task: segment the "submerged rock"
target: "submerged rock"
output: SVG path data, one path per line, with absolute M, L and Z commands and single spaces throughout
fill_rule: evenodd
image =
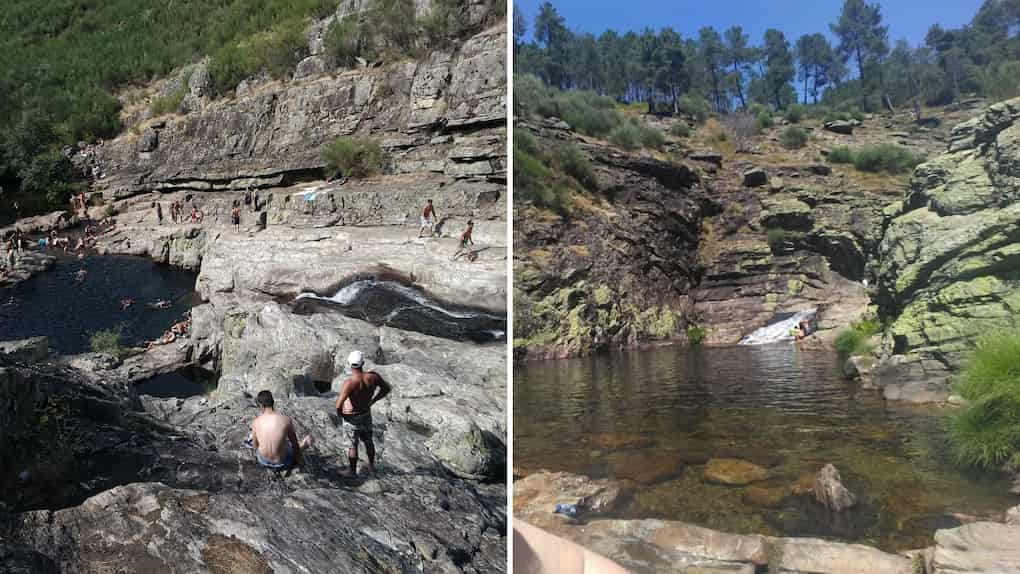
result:
M 554 514 L 557 503 L 576 506 L 581 516 L 595 516 L 613 511 L 621 506 L 627 491 L 622 482 L 609 479 L 592 479 L 586 476 L 562 472 L 541 471 L 530 474 L 514 483 L 513 515 L 544 529 L 554 526 L 563 520 Z
M 837 512 L 841 512 L 855 506 L 858 502 L 857 497 L 844 486 L 838 469 L 833 464 L 826 464 L 817 474 L 813 491 L 815 500 L 830 510 Z
M 703 470 L 703 478 L 707 482 L 732 486 L 741 486 L 766 479 L 769 475 L 768 470 L 750 462 L 738 459 L 710 459 Z
M 782 487 L 766 487 L 751 485 L 744 489 L 741 495 L 741 499 L 746 505 L 764 508 L 778 508 L 791 491 Z

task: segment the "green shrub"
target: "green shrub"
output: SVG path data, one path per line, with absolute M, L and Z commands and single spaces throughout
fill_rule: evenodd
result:
M 513 169 L 514 175 L 514 201 L 529 202 L 538 207 L 544 207 L 560 213 L 567 213 L 571 205 L 571 190 L 567 185 L 563 185 L 559 178 L 534 155 L 520 147 L 515 136 Z
M 854 161 L 854 153 L 848 146 L 838 146 L 833 148 L 826 157 L 827 162 L 839 164 L 852 164 Z
M 767 230 L 767 241 L 770 247 L 774 250 L 784 247 L 786 243 L 795 243 L 800 241 L 804 238 L 804 233 L 799 231 L 789 230 L 779 227 L 772 227 Z
M 923 157 L 914 155 L 907 148 L 894 144 L 885 143 L 872 146 L 867 146 L 860 149 L 854 154 L 853 162 L 856 169 L 869 172 L 886 172 L 892 174 L 896 174 L 911 170 L 923 161 Z
M 1020 469 L 1020 331 L 1014 330 L 994 333 L 982 337 L 967 361 L 953 389 L 970 403 L 953 419 L 950 430 L 950 439 L 958 461 L 965 465 L 989 469 L 1004 466 L 1014 471 Z
M 520 149 L 533 155 L 537 154 L 539 149 L 537 141 L 530 131 L 522 128 L 514 127 L 513 131 L 514 141 L 514 149 Z
M 328 27 L 323 38 L 325 53 L 335 66 L 348 67 L 355 66 L 357 57 L 365 57 L 370 38 L 357 17 L 348 17 L 341 19 L 336 19 Z
M 705 328 L 699 325 L 689 325 L 686 330 L 687 340 L 691 346 L 700 346 L 704 341 L 707 334 Z
M 592 191 L 597 191 L 598 185 L 589 161 L 580 151 L 577 147 L 572 144 L 566 144 L 558 147 L 558 162 L 561 168 L 564 172 L 572 177 L 585 188 Z
M 638 126 L 630 122 L 626 122 L 613 129 L 609 136 L 609 140 L 616 145 L 626 149 L 637 149 L 642 147 L 643 142 L 641 130 Z
M 1020 95 L 1020 61 L 1013 60 L 1000 63 L 990 69 L 982 76 L 981 83 L 983 91 L 996 100 L 1004 100 L 1013 98 Z
M 120 357 L 124 355 L 126 351 L 122 344 L 122 340 L 123 325 L 118 326 L 110 329 L 91 332 L 89 340 L 91 351 L 97 353 L 105 353 L 116 357 Z
M 334 177 L 341 175 L 353 178 L 362 178 L 373 174 L 380 170 L 383 164 L 383 152 L 377 141 L 367 138 L 360 138 L 340 137 L 325 147 L 321 155 L 326 164 L 327 176 Z
M 756 117 L 758 126 L 761 129 L 767 129 L 773 127 L 775 122 L 773 117 L 770 111 L 766 109 L 761 111 Z
M 72 181 L 72 167 L 70 162 L 59 150 L 50 150 L 31 157 L 27 166 L 18 173 L 22 180 L 22 191 L 32 195 L 44 196 L 51 207 L 56 207 L 65 203 L 74 189 Z
M 781 144 L 788 149 L 798 149 L 804 147 L 808 140 L 808 134 L 801 128 L 794 126 L 789 126 L 781 133 Z
M 799 123 L 804 117 L 806 113 L 806 106 L 799 104 L 791 104 L 787 109 L 785 113 L 785 119 L 790 123 Z
M 680 113 L 693 117 L 698 124 L 702 124 L 707 120 L 709 113 L 709 106 L 707 101 L 701 97 L 687 94 L 680 97 L 677 101 L 677 108 Z
M 846 357 L 870 354 L 872 350 L 869 341 L 870 338 L 880 331 L 880 324 L 872 320 L 864 319 L 854 323 L 849 327 L 839 332 L 834 342 L 834 347 L 840 355 Z
M 673 125 L 670 129 L 670 133 L 674 136 L 683 138 L 687 138 L 691 135 L 692 131 L 686 122 L 680 121 Z
M 164 96 L 154 98 L 150 106 L 151 110 L 154 115 L 160 115 L 168 113 L 175 113 L 178 109 L 187 92 L 187 82 L 185 81 L 181 87 L 174 91 Z
M 448 47 L 453 39 L 459 36 L 462 32 L 460 25 L 461 20 L 457 12 L 457 0 L 434 0 L 430 12 L 419 20 L 425 35 L 425 40 L 428 47 L 432 49 L 439 49 Z

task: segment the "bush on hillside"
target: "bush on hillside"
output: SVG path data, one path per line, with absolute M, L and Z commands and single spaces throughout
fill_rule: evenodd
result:
M 808 134 L 801 128 L 794 126 L 788 126 L 782 133 L 780 139 L 783 146 L 788 149 L 798 149 L 804 147 L 808 140 Z
M 698 124 L 704 123 L 709 115 L 709 107 L 708 103 L 704 98 L 694 95 L 686 94 L 677 99 L 677 108 L 680 113 L 693 117 Z
M 791 104 L 785 112 L 784 116 L 787 121 L 794 124 L 799 123 L 804 117 L 806 113 L 806 107 L 801 104 Z
M 864 355 L 869 354 L 872 350 L 869 339 L 880 331 L 880 324 L 872 320 L 864 319 L 854 323 L 849 327 L 839 332 L 834 342 L 834 346 L 838 353 L 845 357 Z
M 957 459 L 968 466 L 991 469 L 1005 466 L 1014 471 L 1020 470 L 1020 331 L 1014 329 L 981 337 L 953 389 L 970 403 L 952 421 L 950 437 Z
M 371 175 L 379 171 L 383 164 L 383 152 L 377 141 L 367 138 L 340 137 L 325 147 L 322 153 L 322 157 L 326 164 L 327 177 L 335 177 L 339 175 L 354 178 L 359 178 Z
M 29 164 L 19 173 L 22 180 L 22 191 L 31 195 L 44 196 L 49 206 L 55 208 L 65 203 L 74 189 L 71 176 L 72 170 L 70 162 L 60 151 L 52 150 L 34 156 L 29 159 Z
M 854 153 L 848 146 L 837 146 L 832 149 L 826 157 L 826 161 L 837 164 L 852 164 L 854 161 Z
M 670 129 L 670 134 L 677 137 L 686 138 L 691 135 L 692 131 L 686 122 L 680 121 L 673 125 Z
M 364 57 L 368 47 L 369 38 L 364 28 L 357 17 L 348 17 L 341 19 L 335 19 L 328 27 L 323 38 L 325 53 L 335 66 L 344 67 L 355 67 L 357 57 Z
M 513 167 L 514 179 L 514 201 L 529 202 L 538 207 L 544 207 L 560 213 L 567 213 L 571 205 L 571 192 L 570 188 L 562 184 L 552 171 L 548 168 L 533 154 L 520 148 L 515 140 L 513 149 L 514 157 Z
M 894 144 L 884 143 L 873 146 L 863 147 L 853 154 L 853 164 L 857 170 L 869 172 L 884 172 L 892 174 L 896 174 L 911 170 L 923 161 L 923 157 L 912 154 L 907 148 Z
M 581 186 L 591 191 L 598 191 L 598 186 L 597 181 L 589 161 L 575 145 L 569 143 L 558 147 L 558 155 L 557 160 L 562 171 L 574 178 Z
M 179 108 L 187 92 L 186 82 L 180 88 L 164 96 L 157 97 L 153 99 L 150 108 L 154 115 L 160 115 L 168 113 L 175 113 Z

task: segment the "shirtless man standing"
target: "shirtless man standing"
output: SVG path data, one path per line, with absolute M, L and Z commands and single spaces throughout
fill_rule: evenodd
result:
M 301 445 L 298 440 L 294 424 L 291 418 L 274 411 L 275 402 L 271 392 L 266 389 L 258 393 L 256 400 L 260 408 L 260 414 L 253 422 L 251 437 L 252 446 L 255 450 L 258 463 L 264 467 L 275 470 L 282 470 L 301 464 Z
M 425 230 L 429 229 L 430 237 L 434 235 L 435 226 L 438 219 L 438 217 L 434 207 L 432 199 L 428 199 L 427 204 L 424 208 L 422 213 L 418 238 L 421 238 Z
M 375 472 L 375 449 L 373 437 L 373 425 L 370 408 L 377 402 L 390 393 L 392 387 L 375 371 L 364 372 L 364 355 L 359 351 L 352 351 L 349 355 L 347 361 L 353 373 L 344 382 L 335 405 L 337 413 L 341 418 L 344 431 L 351 445 L 347 452 L 350 466 L 349 470 L 340 472 L 344 476 L 357 476 L 357 470 L 359 441 L 364 441 L 368 460 L 368 469 L 371 474 Z

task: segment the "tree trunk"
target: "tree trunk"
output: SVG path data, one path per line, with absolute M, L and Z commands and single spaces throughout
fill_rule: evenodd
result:
M 859 71 L 859 76 L 861 81 L 862 87 L 865 81 L 865 77 L 863 69 L 863 63 L 861 55 L 860 41 L 856 45 L 856 54 L 858 63 Z
M 739 99 L 740 99 L 742 109 L 747 110 L 747 105 L 743 93 L 742 94 L 741 76 L 737 62 L 734 62 L 734 69 L 736 85 Z

